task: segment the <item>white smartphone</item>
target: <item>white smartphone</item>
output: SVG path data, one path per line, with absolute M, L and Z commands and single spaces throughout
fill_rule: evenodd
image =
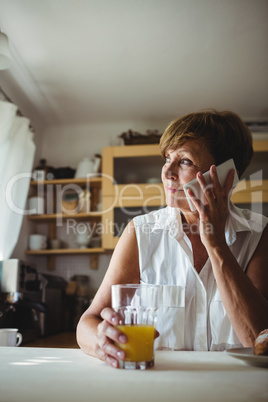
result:
M 216 167 L 217 171 L 218 178 L 221 185 L 222 186 L 223 186 L 226 180 L 228 174 L 230 170 L 235 169 L 235 174 L 233 184 L 233 189 L 239 181 L 239 180 L 236 169 L 233 159 L 229 159 Z M 188 183 L 183 186 L 184 191 L 188 201 L 190 208 L 192 211 L 196 210 L 196 209 L 187 193 L 187 190 L 190 189 L 192 190 L 196 198 L 200 200 L 203 204 L 205 201 L 203 192 L 196 178 Z M 203 174 L 203 175 L 206 181 L 207 185 L 212 185 L 211 177 L 210 176 L 209 171 L 208 171 Z

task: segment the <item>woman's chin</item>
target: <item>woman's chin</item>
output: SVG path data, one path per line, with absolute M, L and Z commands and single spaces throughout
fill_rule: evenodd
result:
M 180 210 L 184 211 L 191 212 L 188 202 L 184 199 L 185 200 L 175 200 L 170 197 L 166 197 L 166 202 L 167 206 L 174 208 L 180 209 Z

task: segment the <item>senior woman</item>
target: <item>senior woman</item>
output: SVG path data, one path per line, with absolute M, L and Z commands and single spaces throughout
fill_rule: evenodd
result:
M 159 337 L 155 340 L 157 349 L 178 350 L 222 350 L 232 347 L 251 346 L 261 330 L 268 327 L 268 269 L 267 265 L 268 219 L 261 215 L 235 206 L 229 201 L 234 177 L 234 170 L 230 171 L 223 187 L 219 182 L 215 166 L 233 157 L 240 178 L 250 162 L 253 154 L 251 133 L 238 115 L 228 111 L 218 112 L 213 110 L 189 114 L 171 122 L 160 139 L 160 148 L 164 161 L 162 180 L 165 190 L 167 207 L 135 218 L 127 226 L 119 241 L 111 259 L 109 267 L 101 285 L 92 303 L 81 318 L 77 328 L 77 341 L 84 352 L 104 360 L 113 367 L 118 367 L 118 360 L 124 359 L 125 354 L 114 342 L 126 343 L 127 337 L 114 326 L 118 323 L 118 318 L 111 308 L 110 288 L 112 284 L 127 283 L 147 283 L 159 285 L 160 295 L 158 325 Z M 188 194 L 196 210 L 191 211 L 183 189 L 184 185 L 196 178 L 200 184 L 206 201 L 202 204 L 190 190 Z M 202 173 L 209 170 L 213 186 L 208 188 Z

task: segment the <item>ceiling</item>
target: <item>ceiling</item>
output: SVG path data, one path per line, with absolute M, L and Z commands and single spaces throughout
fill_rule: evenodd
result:
M 185 113 L 208 107 L 233 109 L 247 120 L 268 120 L 268 0 L 0 0 L 0 29 L 8 35 L 12 52 L 12 67 L 7 71 L 0 72 L 0 86 L 15 88 L 21 99 L 30 105 L 31 114 L 38 114 L 45 125 L 67 125 L 107 123 L 121 121 L 169 120 Z

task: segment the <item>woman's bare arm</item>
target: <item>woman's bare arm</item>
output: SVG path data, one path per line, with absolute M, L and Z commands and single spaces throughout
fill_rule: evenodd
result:
M 86 353 L 98 357 L 114 367 L 118 367 L 118 359 L 122 357 L 124 353 L 122 350 L 115 346 L 113 341 L 119 341 L 119 336 L 123 337 L 120 341 L 125 339 L 123 334 L 114 327 L 118 322 L 118 318 L 111 308 L 111 285 L 122 283 L 140 283 L 138 248 L 134 225 L 131 221 L 124 231 L 116 247 L 111 259 L 108 269 L 101 285 L 93 301 L 81 318 L 77 327 L 77 341 L 82 350 Z
M 253 341 L 263 329 L 268 328 L 268 278 L 267 259 L 268 227 L 266 227 L 259 244 L 248 266 L 246 274 L 244 273 L 228 247 L 224 248 L 215 248 L 209 251 L 209 255 L 211 260 L 214 274 L 222 299 L 227 314 L 238 337 L 243 346 L 248 347 L 253 346 Z
M 207 205 L 202 206 L 200 202 L 192 199 L 198 209 L 200 220 L 200 226 L 201 240 L 206 248 L 212 265 L 213 271 L 227 315 L 241 343 L 245 346 L 252 346 L 254 340 L 262 329 L 268 328 L 268 274 L 267 259 L 268 227 L 265 228 L 260 241 L 248 266 L 245 274 L 226 243 L 224 230 L 226 219 L 228 212 L 228 195 L 232 185 L 232 178 L 233 174 L 229 173 L 224 189 L 219 184 L 215 170 L 212 166 L 211 171 L 211 176 L 213 183 L 213 191 L 206 188 L 206 184 L 201 174 L 198 174 L 198 179 L 207 199 Z M 208 223 L 213 230 L 206 231 Z

